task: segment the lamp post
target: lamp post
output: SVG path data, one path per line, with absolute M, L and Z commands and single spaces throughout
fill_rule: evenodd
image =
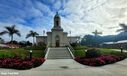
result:
M 122 46 L 120 47 L 121 53 L 123 53 L 123 47 Z
M 29 53 L 30 53 L 29 56 L 30 60 L 32 60 L 32 50 L 30 50 Z

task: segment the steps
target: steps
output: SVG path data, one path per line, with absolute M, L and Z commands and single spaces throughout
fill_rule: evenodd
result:
M 61 48 L 50 48 L 49 53 L 48 51 L 47 59 L 72 59 L 72 57 L 70 53 L 67 49 L 68 48 L 63 48 L 65 47 Z

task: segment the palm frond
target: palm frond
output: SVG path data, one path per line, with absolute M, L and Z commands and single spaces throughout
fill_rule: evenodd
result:
M 29 34 L 26 35 L 26 38 L 32 37 L 31 36 L 30 32 Z
M 40 35 L 38 33 L 31 30 L 30 31 L 26 36 L 26 38 L 33 37 L 37 37 L 35 36 Z
M 127 25 L 123 23 L 121 23 L 118 25 L 122 28 L 120 30 L 119 28 L 116 32 L 122 31 L 127 32 Z
M 115 32 L 119 32 L 125 30 L 123 29 L 119 29 Z
M 0 32 L 0 35 L 3 35 L 8 33 L 9 32 L 5 30 L 5 31 Z
M 18 35 L 20 38 L 21 34 L 18 32 L 14 34 Z
M 39 35 L 36 31 L 35 34 L 36 36 Z
M 13 33 L 19 36 L 21 36 L 20 32 L 18 32 L 20 31 L 16 29 L 12 31 L 14 32 Z

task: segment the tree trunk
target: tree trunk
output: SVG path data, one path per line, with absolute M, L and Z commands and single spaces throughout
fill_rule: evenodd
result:
M 13 40 L 13 34 L 11 37 L 11 43 Z
M 35 44 L 34 37 L 33 38 L 33 46 Z
M 13 34 L 11 37 L 11 49 L 13 46 Z

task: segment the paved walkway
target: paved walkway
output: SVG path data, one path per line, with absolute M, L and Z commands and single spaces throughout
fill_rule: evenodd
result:
M 127 59 L 124 60 L 116 63 L 114 64 L 107 65 L 100 67 L 93 67 L 82 65 L 78 63 L 71 59 L 57 59 L 53 60 L 46 60 L 46 62 L 44 64 L 37 68 L 34 68 L 30 70 L 16 70 L 4 69 L 0 69 L 0 76 L 127 76 Z
M 119 49 L 113 49 L 111 50 L 118 51 L 122 51 Z M 127 52 L 127 50 L 124 49 L 123 52 Z

